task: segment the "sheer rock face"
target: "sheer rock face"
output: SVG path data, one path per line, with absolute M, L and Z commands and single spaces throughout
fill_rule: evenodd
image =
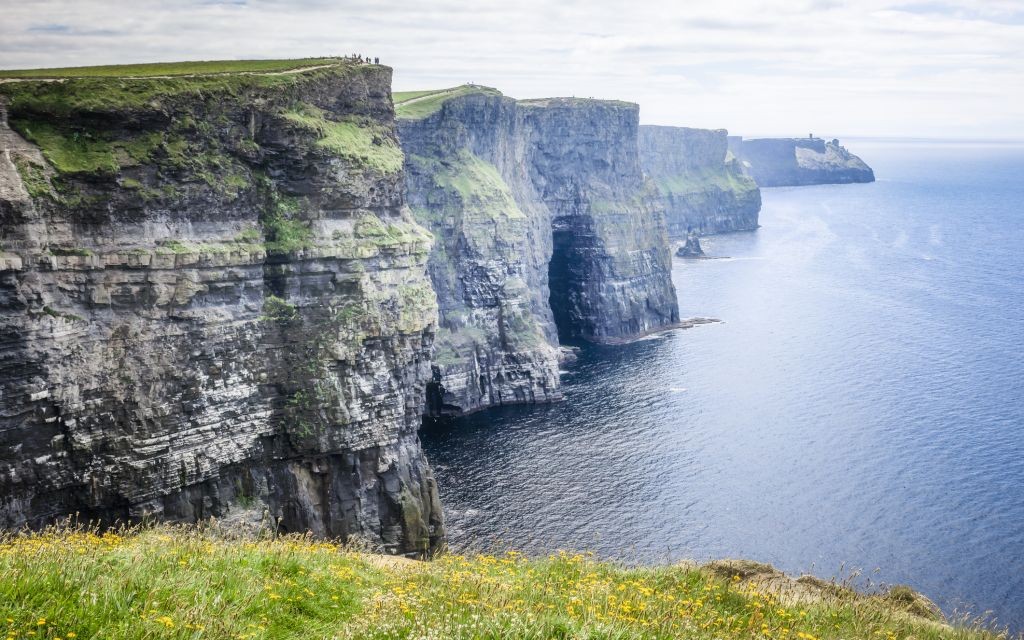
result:
M 514 100 L 499 96 L 471 95 L 447 101 L 440 111 L 423 120 L 399 120 L 400 140 L 405 151 L 409 203 L 417 220 L 432 231 L 436 241 L 428 266 L 440 307 L 440 326 L 435 351 L 432 382 L 428 389 L 427 412 L 432 416 L 456 414 L 504 404 L 546 402 L 560 398 L 557 337 L 548 302 L 547 264 L 552 253 L 549 214 L 531 193 L 516 159 L 522 152 L 516 149 L 517 114 Z
M 534 187 L 551 214 L 554 248 L 549 271 L 552 309 L 562 337 L 599 342 L 621 342 L 676 324 L 679 320 L 676 293 L 671 280 L 671 255 L 666 232 L 663 204 L 653 183 L 641 172 L 637 144 L 639 111 L 636 104 L 598 100 L 555 99 L 519 103 L 531 153 L 526 166 Z
M 644 171 L 653 179 L 665 201 L 668 234 L 674 238 L 686 238 L 691 231 L 701 235 L 756 229 L 761 205 L 760 192 L 755 182 L 745 174 L 739 162 L 727 149 L 727 131 L 645 125 L 640 127 L 639 138 L 640 156 Z
M 422 119 L 400 120 L 400 139 L 406 154 L 409 201 L 418 220 L 433 231 L 437 240 L 429 264 L 440 307 L 440 330 L 427 411 L 433 415 L 460 413 L 500 404 L 551 401 L 560 397 L 558 373 L 558 337 L 599 342 L 625 340 L 678 322 L 677 304 L 670 276 L 670 257 L 660 202 L 640 171 L 636 148 L 637 106 L 632 104 L 589 100 L 516 101 L 490 92 L 447 99 L 436 112 Z
M 284 530 L 373 540 L 393 552 L 427 552 L 442 541 L 443 526 L 436 485 L 417 438 L 436 322 L 436 302 L 424 269 L 432 241 L 403 205 L 404 180 L 390 99 L 390 68 L 340 64 L 303 73 L 164 80 L 88 79 L 0 85 L 5 119 L 0 131 L 0 526 L 38 525 L 69 514 L 108 522 L 154 517 L 182 522 L 216 516 L 240 520 L 279 519 Z
M 873 170 L 857 156 L 852 154 L 835 139 L 827 141 L 817 138 L 744 139 L 730 136 L 729 146 L 742 162 L 745 169 L 761 187 L 792 186 L 827 184 L 865 183 L 875 181 Z

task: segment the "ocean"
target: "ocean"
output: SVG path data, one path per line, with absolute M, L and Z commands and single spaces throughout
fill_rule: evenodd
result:
M 991 611 L 997 622 L 1024 631 L 1024 145 L 864 140 L 847 144 L 876 170 L 877 183 L 764 189 L 760 230 L 701 239 L 710 260 L 675 260 L 673 274 L 683 316 L 711 316 L 723 321 L 616 347 L 583 346 L 578 363 L 563 372 L 564 403 L 500 408 L 424 427 L 421 438 L 438 477 L 452 544 L 456 549 L 492 545 L 536 552 L 561 548 L 594 550 L 601 557 L 646 563 L 739 556 L 769 563 L 789 573 L 851 580 L 863 587 L 904 583 L 934 599 L 948 614 Z

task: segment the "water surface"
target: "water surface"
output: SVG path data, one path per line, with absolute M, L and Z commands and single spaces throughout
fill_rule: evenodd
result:
M 765 189 L 760 230 L 704 239 L 706 252 L 729 259 L 675 262 L 673 273 L 683 317 L 705 314 L 725 321 L 621 347 L 589 347 L 563 377 L 566 401 L 549 407 L 504 407 L 424 429 L 423 441 L 438 476 L 452 541 L 456 546 L 498 539 L 519 549 L 590 548 L 605 556 L 655 563 L 682 558 L 747 557 L 771 563 L 788 572 L 811 572 L 827 578 L 860 568 L 875 582 L 906 583 L 936 599 L 946 610 L 994 610 L 1000 621 L 1024 630 L 1024 148 L 1010 146 L 863 141 L 850 147 L 872 165 L 880 179 L 874 184 Z

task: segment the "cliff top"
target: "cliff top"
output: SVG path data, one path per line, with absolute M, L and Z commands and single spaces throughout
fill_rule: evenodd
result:
M 641 124 L 640 127 L 641 131 L 645 130 L 652 131 L 660 131 L 668 133 L 677 133 L 683 135 L 707 135 L 711 134 L 718 135 L 724 135 L 728 137 L 728 130 L 723 128 L 713 129 L 709 129 L 669 125 Z
M 816 640 L 820 638 L 898 638 L 996 640 L 998 635 L 977 626 L 949 627 L 928 600 L 902 586 L 869 596 L 810 576 L 794 580 L 765 565 L 743 560 L 634 569 L 594 560 L 589 554 L 560 553 L 529 559 L 518 553 L 473 556 L 445 555 L 429 563 L 358 553 L 332 543 L 293 537 L 244 541 L 224 537 L 211 530 L 163 527 L 154 529 L 107 532 L 49 530 L 41 534 L 8 535 L 0 539 L 0 570 L 8 577 L 3 605 L 9 635 L 122 639 L 150 637 L 407 637 L 435 630 L 442 637 L 573 637 L 743 639 L 755 636 Z
M 479 85 L 467 84 L 455 87 L 436 90 L 393 92 L 393 98 L 396 116 L 403 119 L 422 119 L 438 111 L 445 102 L 453 98 L 476 94 L 492 96 L 499 96 L 503 95 L 499 90 Z
M 0 72 L 0 121 L 37 146 L 59 175 L 115 176 L 128 167 L 137 174 L 141 167 L 161 166 L 166 169 L 202 164 L 204 168 L 195 175 L 210 185 L 222 183 L 220 177 L 239 159 L 256 153 L 250 128 L 236 125 L 229 138 L 242 146 L 233 150 L 223 147 L 221 135 L 239 113 L 248 113 L 253 106 L 281 117 L 294 126 L 315 132 L 319 146 L 346 156 L 358 151 L 366 165 L 387 172 L 401 168 L 401 155 L 384 122 L 390 119 L 388 96 L 390 68 L 350 58 L 331 58 L 288 60 L 208 61 Z M 325 114 L 320 107 L 339 104 L 339 114 Z M 128 176 L 134 186 L 141 175 Z
M 312 59 L 184 62 L 77 68 L 0 71 L 0 97 L 5 97 L 13 121 L 16 113 L 44 114 L 48 117 L 67 118 L 73 114 L 100 113 L 123 115 L 127 112 L 153 112 L 167 99 L 183 96 L 239 95 L 242 90 L 296 85 L 312 78 L 326 75 L 371 74 L 387 67 L 364 63 L 348 58 L 310 58 Z
M 480 85 L 466 84 L 456 87 L 436 90 L 393 92 L 396 117 L 409 120 L 422 119 L 438 111 L 445 102 L 452 99 L 469 95 L 503 96 L 497 89 Z M 638 104 L 627 101 L 569 97 L 551 97 L 533 99 L 517 100 L 518 104 L 529 107 L 570 106 L 597 105 L 632 108 L 638 108 Z
M 349 62 L 348 59 L 336 57 L 318 57 L 320 58 L 262 60 L 191 61 L 137 64 L 35 69 L 0 70 L 0 79 L 52 79 L 75 78 L 143 78 L 241 73 L 277 73 L 307 70 L 312 67 L 327 66 Z
M 573 106 L 598 105 L 634 108 L 638 108 L 639 104 L 631 102 L 619 100 L 575 97 L 550 97 L 548 98 L 540 98 L 517 100 L 518 104 L 525 106 L 547 107 L 554 106 Z

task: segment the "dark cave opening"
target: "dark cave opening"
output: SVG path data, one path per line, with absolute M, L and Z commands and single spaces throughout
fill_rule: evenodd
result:
M 549 303 L 557 329 L 559 341 L 565 343 L 575 342 L 588 336 L 587 320 L 583 308 L 586 298 L 584 287 L 588 266 L 580 249 L 578 236 L 571 227 L 553 228 L 553 250 L 548 266 L 549 294 Z

